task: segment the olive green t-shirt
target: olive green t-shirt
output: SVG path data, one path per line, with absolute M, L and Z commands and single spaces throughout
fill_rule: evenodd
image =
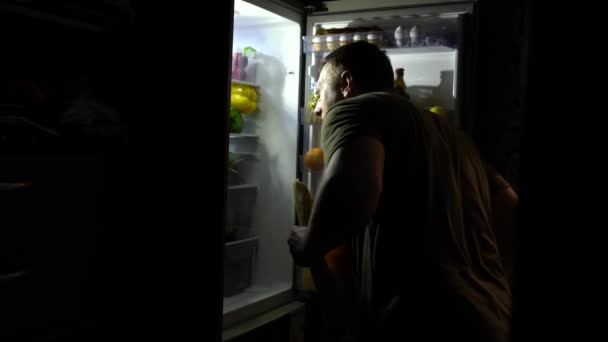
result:
M 383 187 L 378 209 L 365 227 L 357 227 L 351 243 L 354 267 L 353 283 L 358 303 L 355 325 L 360 334 L 371 334 L 377 337 L 380 332 L 403 334 L 417 339 L 440 340 L 445 337 L 466 339 L 470 341 L 507 341 L 511 311 L 511 297 L 489 217 L 491 208 L 486 176 L 476 151 L 471 143 L 459 132 L 426 112 L 421 113 L 406 99 L 389 93 L 377 92 L 342 100 L 329 109 L 322 126 L 322 146 L 327 165 L 336 150 L 358 136 L 367 135 L 379 139 L 384 146 L 385 156 Z

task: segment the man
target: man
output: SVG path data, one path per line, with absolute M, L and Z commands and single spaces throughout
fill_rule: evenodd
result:
M 343 307 L 350 324 L 343 335 L 354 341 L 383 341 L 395 338 L 414 341 L 508 341 L 511 306 L 510 293 L 490 222 L 490 203 L 487 180 L 476 150 L 467 147 L 459 133 L 426 113 L 421 113 L 406 99 L 393 94 L 392 67 L 386 55 L 372 44 L 361 42 L 340 47 L 324 59 L 318 83 L 320 98 L 315 111 L 323 117 L 322 140 L 326 169 L 314 203 L 308 229 L 296 227 L 288 240 L 295 263 L 313 268 L 323 263 L 327 252 L 343 244 L 349 246 L 353 293 L 350 304 Z

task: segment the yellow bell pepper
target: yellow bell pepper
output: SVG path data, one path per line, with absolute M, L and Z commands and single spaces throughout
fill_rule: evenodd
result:
M 257 95 L 256 91 L 252 87 L 245 85 L 237 84 L 233 84 L 231 88 L 231 106 L 242 112 L 240 113 L 249 114 L 255 111 L 257 107 L 256 103 L 257 99 Z
M 236 94 L 232 94 L 231 97 L 231 101 L 230 105 L 235 108 L 242 113 L 250 113 L 250 102 L 248 98 L 242 95 Z
M 249 107 L 247 113 L 251 113 L 255 112 L 255 111 L 257 108 L 257 106 L 255 102 L 251 101 L 249 103 Z
M 246 85 L 234 84 L 231 88 L 231 93 L 234 94 L 239 94 L 251 99 L 252 101 L 256 101 L 257 99 L 257 95 L 255 89 L 251 87 Z

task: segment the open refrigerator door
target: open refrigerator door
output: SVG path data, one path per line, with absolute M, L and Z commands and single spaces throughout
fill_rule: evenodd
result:
M 301 42 L 301 27 L 300 22 L 245 1 L 235 0 L 230 111 L 229 156 L 224 256 L 224 328 L 288 301 L 292 298 L 293 265 L 286 241 L 294 220 L 293 182 L 296 174 L 296 162 L 298 135 L 298 111 L 300 96 Z

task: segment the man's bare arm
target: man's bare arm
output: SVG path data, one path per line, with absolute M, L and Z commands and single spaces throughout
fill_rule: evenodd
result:
M 384 165 L 384 146 L 378 138 L 367 136 L 363 136 L 352 139 L 352 141 L 336 150 L 326 168 L 324 176 L 314 203 L 310 221 L 308 235 L 296 261 L 302 264 L 309 264 L 319 260 L 330 250 L 347 240 L 357 230 L 368 222 L 377 208 L 382 190 Z

